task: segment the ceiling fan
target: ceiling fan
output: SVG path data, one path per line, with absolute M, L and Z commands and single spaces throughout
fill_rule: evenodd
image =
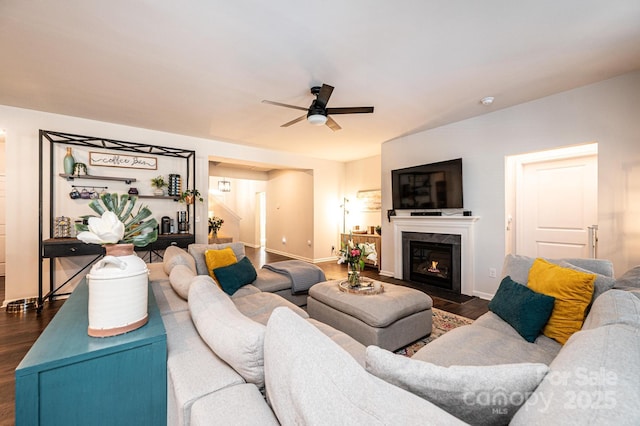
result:
M 326 125 L 334 131 L 340 130 L 342 128 L 328 115 L 343 114 L 373 113 L 375 107 L 349 107 L 327 108 L 327 104 L 334 89 L 331 85 L 324 84 L 320 87 L 316 85 L 309 90 L 316 98 L 308 108 L 285 104 L 277 102 L 265 100 L 261 102 L 299 110 L 307 111 L 306 114 L 284 124 L 280 127 L 288 127 L 306 118 L 308 122 L 314 125 Z

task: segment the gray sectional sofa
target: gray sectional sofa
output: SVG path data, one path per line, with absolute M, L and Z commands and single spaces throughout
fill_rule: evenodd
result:
M 301 424 L 333 425 L 338 424 L 535 424 L 639 424 L 640 374 L 640 294 L 634 289 L 604 291 L 594 302 L 582 330 L 574 334 L 564 346 L 541 335 L 531 344 L 492 311 L 471 324 L 454 330 L 424 347 L 410 359 L 373 346 L 367 348 L 345 334 L 308 317 L 304 309 L 278 295 L 248 284 L 229 297 L 207 275 L 198 275 L 194 257 L 176 247 L 168 249 L 162 263 L 150 264 L 150 280 L 167 331 L 168 425 L 232 424 L 236 425 Z M 530 258 L 507 258 L 503 273 L 522 278 L 529 268 Z M 614 284 L 612 267 L 607 261 L 585 262 L 577 266 L 601 273 L 607 287 Z

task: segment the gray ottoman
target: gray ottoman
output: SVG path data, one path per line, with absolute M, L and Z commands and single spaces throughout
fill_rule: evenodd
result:
M 341 291 L 338 287 L 339 280 L 319 283 L 310 288 L 307 303 L 307 311 L 310 317 L 327 324 L 346 333 L 365 345 L 375 345 L 391 351 L 401 348 L 432 332 L 432 299 L 427 295 L 417 290 L 384 282 L 384 292 L 376 295 L 358 295 Z

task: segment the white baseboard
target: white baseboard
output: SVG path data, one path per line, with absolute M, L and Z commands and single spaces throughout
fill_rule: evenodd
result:
M 296 255 L 286 252 L 270 249 L 265 248 L 266 252 L 280 255 L 288 257 L 299 260 L 306 261 L 306 262 L 313 263 L 312 259 Z
M 393 278 L 394 277 L 394 273 L 395 272 L 391 271 L 380 270 L 379 272 L 379 276 L 380 275 Z
M 487 300 L 491 300 L 494 296 L 494 294 L 484 293 L 485 292 L 474 291 L 473 294 L 475 296 L 482 299 Z

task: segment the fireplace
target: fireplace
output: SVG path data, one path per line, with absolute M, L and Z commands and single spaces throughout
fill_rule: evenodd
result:
M 448 290 L 460 295 L 461 289 L 461 240 L 460 235 L 410 232 L 402 232 L 403 252 L 403 276 L 410 281 L 419 284 L 426 284 Z
M 410 258 L 409 260 L 410 280 L 443 287 L 443 288 L 452 289 L 452 246 L 449 244 L 433 243 L 418 241 L 410 241 Z
M 411 216 L 407 213 L 389 217 L 393 227 L 393 278 L 410 281 L 410 273 L 408 265 L 405 261 L 409 255 L 409 240 L 427 241 L 452 244 L 453 248 L 454 275 L 452 279 L 453 290 L 441 290 L 448 292 L 455 292 L 466 296 L 482 295 L 489 299 L 491 295 L 479 292 L 475 288 L 475 250 L 474 225 L 480 218 L 476 216 L 450 215 L 446 216 Z M 426 286 L 426 284 L 416 283 L 416 286 Z M 440 235 L 434 241 L 435 235 Z M 436 288 L 429 285 L 429 289 Z

